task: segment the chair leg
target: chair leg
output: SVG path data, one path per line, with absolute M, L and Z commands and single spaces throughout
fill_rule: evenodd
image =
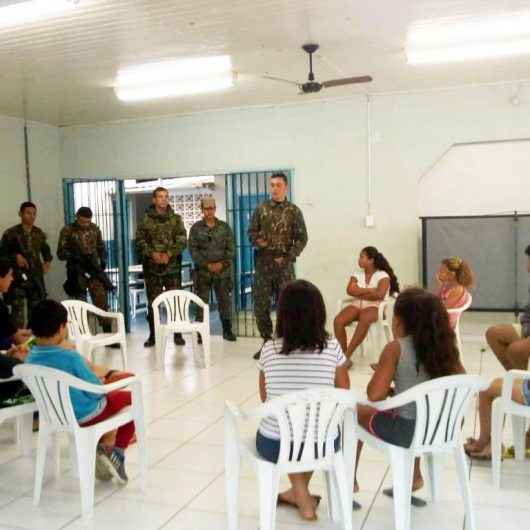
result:
M 140 466 L 140 476 L 141 486 L 143 490 L 147 487 L 147 479 L 149 464 L 149 453 L 145 423 L 145 418 L 143 405 L 143 401 L 136 400 L 137 402 L 133 404 L 134 416 L 135 430 L 140 458 L 139 464 Z
M 81 498 L 82 515 L 84 518 L 90 516 L 93 510 L 94 502 L 95 474 L 96 440 L 91 436 L 81 436 L 77 435 L 75 439 L 77 459 L 79 474 Z
M 164 330 L 160 330 L 156 335 L 155 340 L 155 357 L 156 357 L 155 361 L 157 370 L 162 369 L 164 365 L 165 358 L 166 342 L 166 334 Z
M 390 456 L 393 480 L 393 494 L 394 504 L 395 530 L 410 530 L 411 512 L 411 500 L 414 458 L 411 452 L 395 447 L 389 448 Z
M 465 524 L 466 530 L 476 530 L 476 524 L 471 497 L 471 491 L 469 481 L 469 475 L 466 457 L 463 446 L 464 445 L 460 444 L 453 449 L 454 457 L 461 489 L 461 493 L 463 498 L 465 510 L 466 518 Z
M 120 341 L 120 351 L 122 359 L 122 366 L 124 371 L 127 371 L 128 364 L 127 355 L 127 347 L 126 338 L 122 337 Z
M 275 530 L 276 526 L 276 512 L 277 498 L 279 486 L 279 476 L 276 471 L 276 466 L 267 462 L 259 462 L 257 466 L 257 472 L 259 491 L 260 507 L 259 526 L 260 530 Z
M 442 470 L 440 459 L 431 453 L 426 453 L 424 456 L 428 471 L 430 488 L 432 501 L 435 502 L 439 499 L 440 484 L 440 478 Z
M 326 484 L 326 490 L 328 505 L 328 516 L 335 524 L 341 520 L 341 509 L 339 488 L 337 482 L 337 477 L 335 472 L 327 471 L 324 473 Z
M 337 453 L 335 460 L 335 467 L 334 474 L 336 478 L 337 487 L 339 495 L 340 507 L 342 524 L 344 530 L 352 530 L 352 503 L 353 493 L 349 485 L 348 477 L 346 471 L 344 459 L 341 453 Z
M 211 366 L 210 345 L 210 336 L 209 327 L 205 327 L 203 333 L 201 333 L 203 345 L 204 358 L 204 362 L 205 368 L 209 368 Z
M 236 443 L 225 436 L 225 487 L 227 514 L 228 530 L 238 530 L 238 511 L 239 489 L 241 457 Z
M 494 485 L 498 488 L 500 488 L 502 457 L 502 435 L 504 419 L 505 415 L 502 408 L 502 401 L 500 397 L 494 400 L 492 407 L 491 430 L 491 446 L 492 454 L 491 459 L 492 473 Z
M 525 433 L 526 421 L 524 417 L 512 415 L 511 418 L 512 424 L 515 456 L 516 461 L 524 461 L 525 457 Z
M 35 470 L 35 478 L 33 500 L 33 505 L 38 505 L 40 501 L 44 476 L 45 470 L 46 458 L 48 446 L 51 438 L 51 433 L 45 425 L 41 423 L 39 427 L 38 441 Z
M 22 454 L 26 456 L 31 454 L 32 450 L 32 439 L 33 417 L 33 413 L 29 413 L 22 416 L 17 417 L 16 423 L 17 427 L 17 442 L 19 449 Z

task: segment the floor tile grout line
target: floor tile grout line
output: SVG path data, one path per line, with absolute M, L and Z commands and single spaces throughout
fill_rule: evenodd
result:
M 183 506 L 164 523 L 157 530 L 161 530 L 165 527 L 176 517 L 184 510 L 188 508 L 195 499 L 203 493 L 217 480 L 224 474 L 224 471 L 217 475 L 203 488 L 195 495 Z
M 366 524 L 374 506 L 378 496 L 379 495 L 390 469 L 388 464 L 385 471 L 378 488 L 376 491 L 368 508 L 364 518 L 360 526 L 359 530 L 363 530 Z

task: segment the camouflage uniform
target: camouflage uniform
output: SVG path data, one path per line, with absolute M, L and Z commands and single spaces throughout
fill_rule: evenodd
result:
M 259 332 L 262 338 L 266 339 L 272 336 L 272 323 L 270 315 L 272 294 L 277 298 L 285 285 L 294 279 L 294 262 L 306 246 L 308 237 L 302 212 L 297 206 L 286 200 L 279 202 L 268 200 L 259 205 L 253 213 L 249 230 L 249 236 L 252 243 L 257 248 L 256 255 L 254 290 L 254 311 Z M 264 248 L 258 248 L 257 239 L 264 239 L 269 244 Z M 281 265 L 274 260 L 279 257 L 285 258 Z
M 87 289 L 94 305 L 104 311 L 108 311 L 108 305 L 107 290 L 102 282 L 96 278 L 87 278 L 78 265 L 78 261 L 89 256 L 93 256 L 99 267 L 103 270 L 106 268 L 106 250 L 99 227 L 92 222 L 87 228 L 83 228 L 76 222 L 64 227 L 60 233 L 57 252 L 57 257 L 62 261 L 67 261 L 67 271 L 69 275 L 73 275 L 79 287 L 79 294 L 74 297 L 82 301 L 87 301 Z
M 148 306 L 148 318 L 151 335 L 154 329 L 153 324 L 152 301 L 165 290 L 181 289 L 181 281 L 182 252 L 186 247 L 186 231 L 181 217 L 168 206 L 166 214 L 158 214 L 155 207 L 151 206 L 146 212 L 141 222 L 137 227 L 136 238 L 137 253 L 143 267 Z M 152 252 L 164 252 L 168 254 L 170 259 L 168 264 L 157 264 L 152 259 Z
M 13 262 L 13 268 L 15 275 L 15 279 L 7 297 L 11 307 L 12 320 L 19 329 L 25 326 L 24 312 L 27 301 L 27 316 L 29 322 L 33 308 L 40 301 L 46 298 L 47 293 L 45 288 L 43 268 L 43 262 L 48 263 L 53 259 L 50 248 L 46 240 L 46 236 L 42 230 L 34 226 L 29 231 L 25 230 L 21 223 L 5 231 L 2 238 L 2 246 L 9 257 Z M 29 262 L 29 269 L 21 269 L 16 262 L 16 253 L 21 255 Z
M 233 287 L 232 270 L 232 262 L 234 255 L 234 240 L 232 231 L 228 224 L 216 218 L 214 226 L 210 228 L 204 220 L 196 222 L 191 228 L 189 236 L 189 247 L 195 268 L 194 273 L 194 285 L 196 293 L 205 303 L 209 303 L 209 294 L 212 286 L 215 292 L 219 306 L 219 312 L 221 319 L 231 319 L 231 295 Z M 209 271 L 208 264 L 218 262 L 223 262 L 223 270 L 217 274 Z M 196 319 L 202 321 L 202 310 L 198 310 Z

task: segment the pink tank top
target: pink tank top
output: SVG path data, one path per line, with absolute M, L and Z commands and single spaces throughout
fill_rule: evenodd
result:
M 442 300 L 447 309 L 455 309 L 459 308 L 463 306 L 468 302 L 469 292 L 464 288 L 462 295 L 452 307 L 447 307 L 446 304 L 449 294 L 456 286 L 448 284 L 443 284 L 438 291 L 438 295 Z M 459 314 L 450 314 L 449 317 L 451 327 L 455 329 L 457 323 L 459 318 Z

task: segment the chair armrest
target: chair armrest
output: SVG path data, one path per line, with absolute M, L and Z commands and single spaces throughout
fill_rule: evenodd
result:
M 96 315 L 99 316 L 112 319 L 116 319 L 123 318 L 122 314 L 118 312 L 111 312 L 105 311 L 95 306 L 91 306 L 88 310 L 88 312 Z
M 115 390 L 118 390 L 134 384 L 139 386 L 141 383 L 137 376 L 132 376 L 107 385 L 99 385 L 90 383 L 80 380 L 76 380 L 75 385 L 69 385 L 76 389 L 98 394 L 107 394 Z
M 514 381 L 517 379 L 530 380 L 530 371 L 520 370 L 509 370 L 504 376 L 503 380 L 503 384 L 501 397 L 503 402 L 506 403 L 512 402 L 512 394 Z
M 9 382 L 20 381 L 21 379 L 22 378 L 13 375 L 9 378 L 1 378 L 0 380 L 0 384 Z

